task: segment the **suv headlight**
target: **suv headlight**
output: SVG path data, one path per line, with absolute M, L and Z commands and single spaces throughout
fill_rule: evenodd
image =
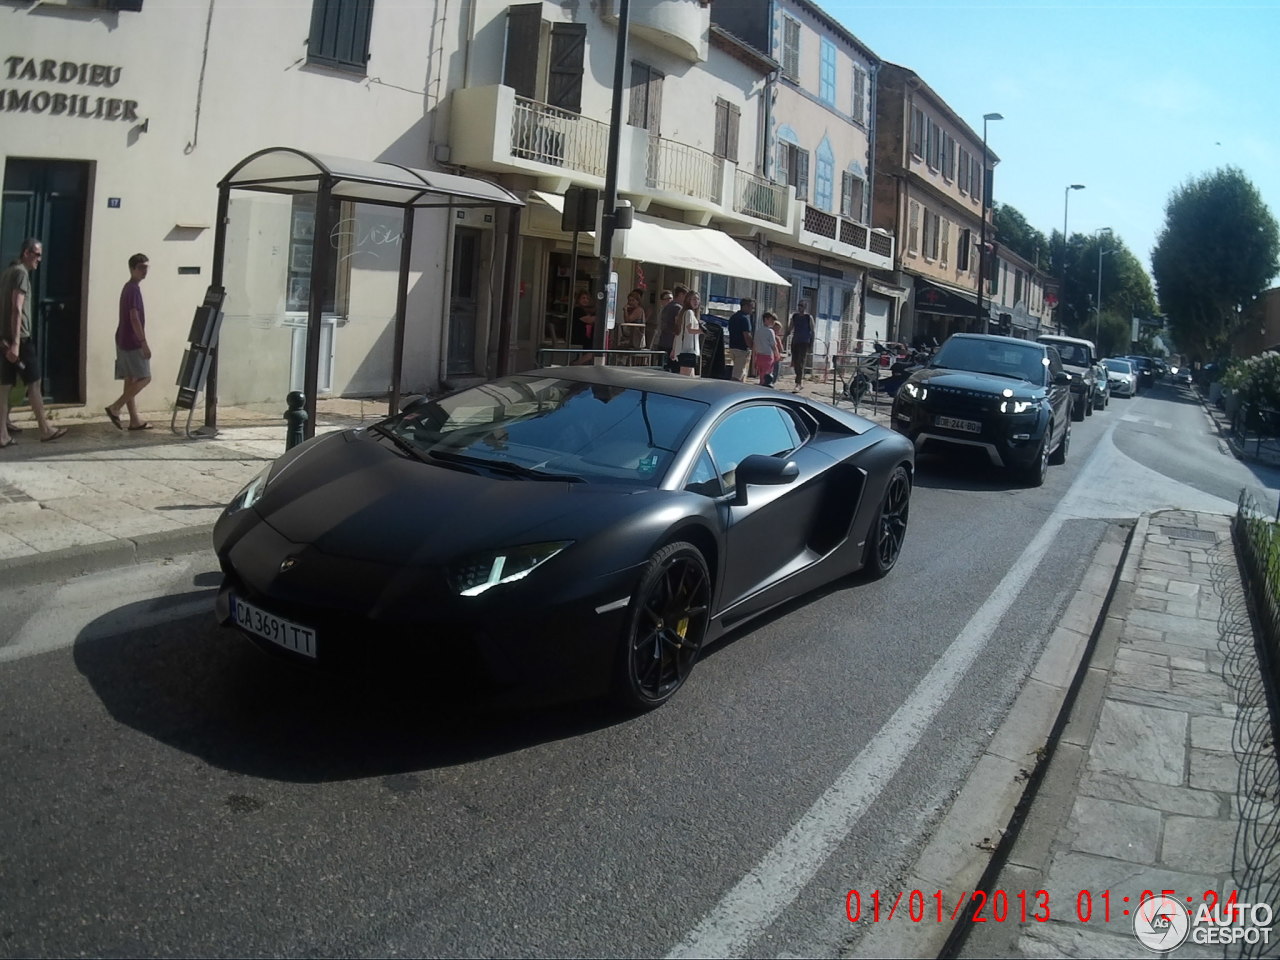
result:
M 904 383 L 901 389 L 904 395 L 908 398 L 914 400 L 923 400 L 927 395 L 927 388 L 909 381 Z
M 450 565 L 449 578 L 452 586 L 460 596 L 476 596 L 497 585 L 517 581 L 529 575 L 533 570 L 571 545 L 572 541 L 557 541 L 511 547 L 468 558 Z
M 1002 413 L 1013 414 L 1020 414 L 1028 412 L 1034 409 L 1037 401 L 1029 399 L 1024 400 L 1005 400 L 1001 402 L 1000 409 Z

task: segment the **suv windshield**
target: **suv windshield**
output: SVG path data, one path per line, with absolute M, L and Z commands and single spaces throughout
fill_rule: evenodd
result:
M 953 337 L 946 341 L 935 356 L 931 366 L 1021 378 L 1037 385 L 1044 385 L 1047 360 L 1044 347 L 1036 344 L 1002 340 Z
M 566 478 L 656 486 L 691 428 L 707 410 L 705 403 L 645 391 L 528 375 L 503 378 L 435 400 L 420 401 L 377 425 L 377 432 L 388 433 L 423 460 L 460 469 L 485 469 L 507 478 Z

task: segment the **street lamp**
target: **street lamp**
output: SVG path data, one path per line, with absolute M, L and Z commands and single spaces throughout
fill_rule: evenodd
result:
M 1112 228 L 1108 227 L 1098 228 L 1095 233 L 1098 249 L 1097 299 L 1095 303 L 1095 333 L 1094 342 L 1096 348 L 1099 341 L 1101 304 L 1102 276 L 1102 261 L 1103 253 L 1101 239 L 1103 234 L 1112 234 Z M 1114 251 L 1107 251 L 1108 255 Z
M 991 207 L 991 201 L 988 177 L 987 123 L 1004 119 L 1002 114 L 992 112 L 983 115 L 982 164 L 982 202 L 980 208 L 980 231 L 979 262 L 977 299 L 975 307 L 975 320 L 981 323 L 984 311 L 984 286 L 986 278 L 986 232 L 987 212 Z M 983 328 L 982 332 L 988 332 L 989 328 Z
M 1064 205 L 1063 248 L 1057 314 L 1056 319 L 1057 331 L 1060 335 L 1063 331 L 1062 314 L 1065 304 L 1065 288 L 1067 245 L 1067 221 L 1069 196 L 1071 191 L 1085 189 L 1085 184 L 1070 184 L 1064 190 Z

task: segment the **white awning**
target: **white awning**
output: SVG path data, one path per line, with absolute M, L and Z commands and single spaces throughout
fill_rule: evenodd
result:
M 684 268 L 689 270 L 759 281 L 780 286 L 791 286 L 786 280 L 732 238 L 718 230 L 635 215 L 632 228 L 616 233 L 615 257 Z

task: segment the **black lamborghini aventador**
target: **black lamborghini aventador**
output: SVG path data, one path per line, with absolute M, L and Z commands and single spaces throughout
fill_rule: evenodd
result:
M 906 438 L 855 415 L 800 397 L 727 381 L 689 378 L 650 369 L 589 366 L 532 371 L 409 405 L 400 413 L 371 426 L 320 436 L 287 452 L 236 496 L 215 526 L 215 545 L 224 574 L 216 615 L 267 649 L 317 666 L 375 662 L 443 682 L 462 668 L 497 684 L 537 683 L 582 694 L 611 692 L 628 705 L 645 708 L 661 705 L 684 683 L 705 643 L 755 615 L 860 568 L 883 576 L 898 560 L 908 521 L 913 450 Z

